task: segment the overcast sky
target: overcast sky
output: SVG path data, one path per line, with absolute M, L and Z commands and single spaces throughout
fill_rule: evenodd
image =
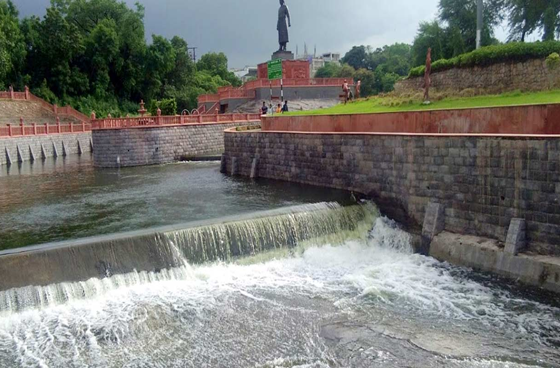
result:
M 177 35 L 182 37 L 192 46 L 198 47 L 197 56 L 209 51 L 224 52 L 228 57 L 231 67 L 241 67 L 267 61 L 278 47 L 276 25 L 279 1 L 273 0 L 139 0 L 146 8 L 145 22 L 147 35 L 158 34 L 170 37 Z M 344 54 L 354 45 L 370 45 L 375 48 L 398 42 L 412 43 L 420 22 L 432 20 L 436 17 L 438 0 L 286 0 L 292 16 L 289 50 L 295 52 L 297 44 L 303 54 L 303 44 L 307 43 L 309 51 L 313 53 L 313 47 L 317 44 L 317 52 L 339 52 Z M 13 0 L 18 7 L 22 16 L 34 14 L 43 16 L 50 0 Z M 504 30 L 497 30 L 498 38 L 503 39 Z M 137 0 L 125 0 L 128 4 L 133 5 Z

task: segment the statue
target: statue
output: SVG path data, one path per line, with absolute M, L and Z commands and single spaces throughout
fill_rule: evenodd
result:
M 424 93 L 424 103 L 426 104 L 430 104 L 429 97 L 429 91 L 431 83 L 431 48 L 428 48 L 425 70 L 424 83 L 425 90 Z
M 289 42 L 289 38 L 288 27 L 291 27 L 291 20 L 289 10 L 285 4 L 285 0 L 280 0 L 280 7 L 278 17 L 277 29 L 279 34 L 279 43 L 280 47 L 278 52 L 287 51 L 286 47 L 288 42 Z

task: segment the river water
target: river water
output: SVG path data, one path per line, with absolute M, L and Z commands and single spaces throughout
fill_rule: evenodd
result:
M 290 248 L 283 248 L 225 262 L 195 264 L 184 256 L 183 266 L 155 274 L 142 272 L 40 288 L 45 296 L 44 303 L 20 311 L 0 308 L 0 367 L 347 367 L 560 367 L 560 303 L 557 297 L 540 291 L 523 288 L 493 277 L 439 262 L 412 252 L 410 236 L 389 220 L 379 216 L 373 205 L 364 203 L 371 215 L 360 219 L 361 225 L 340 237 L 319 237 Z M 335 206 L 327 206 L 328 217 L 341 216 L 351 222 L 354 205 L 343 211 Z M 316 216 L 305 223 L 293 216 L 296 227 L 317 229 L 322 217 Z M 239 229 L 254 229 L 253 220 L 247 220 Z M 23 291 L 11 291 L 11 299 L 23 298 Z M 61 290 L 73 295 L 59 302 Z M 270 235 L 278 231 L 271 218 Z M 244 186 L 252 186 L 250 182 L 238 182 Z M 216 170 L 211 164 L 203 169 Z
M 0 250 L 57 241 L 114 233 L 215 218 L 302 204 L 326 201 L 349 201 L 349 194 L 341 191 L 263 180 L 256 182 L 242 178 L 232 178 L 219 174 L 219 164 L 214 162 L 181 163 L 170 165 L 130 168 L 121 170 L 104 170 L 94 169 L 90 155 L 79 156 L 75 155 L 57 159 L 52 158 L 32 164 L 27 162 L 19 166 L 0 166 Z

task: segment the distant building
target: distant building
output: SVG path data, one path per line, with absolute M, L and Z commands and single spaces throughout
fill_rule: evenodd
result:
M 317 56 L 316 49 L 313 55 L 309 55 L 307 51 L 307 47 L 305 44 L 304 49 L 304 55 L 298 55 L 296 51 L 296 60 L 307 60 L 310 64 L 310 72 L 311 78 L 314 78 L 317 72 L 320 68 L 324 67 L 326 63 L 335 62 L 340 64 L 341 54 L 339 53 L 329 52 L 321 54 L 320 56 Z M 295 50 L 298 50 L 297 45 Z
M 246 66 L 245 68 L 241 69 L 233 69 L 229 71 L 231 71 L 239 78 L 241 79 L 243 83 L 244 83 L 251 79 L 257 78 L 257 74 L 258 68 L 255 66 Z

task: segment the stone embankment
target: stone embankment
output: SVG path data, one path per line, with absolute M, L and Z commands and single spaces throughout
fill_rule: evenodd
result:
M 539 91 L 560 88 L 560 68 L 550 69 L 543 58 L 524 62 L 517 62 L 501 63 L 483 67 L 455 68 L 449 70 L 438 72 L 432 74 L 432 88 L 434 92 L 450 93 L 454 94 L 461 93 L 466 95 L 495 94 L 518 90 L 525 91 Z M 395 89 L 396 94 L 409 94 L 420 93 L 424 87 L 424 77 L 415 77 L 396 82 Z
M 33 161 L 49 157 L 61 157 L 72 154 L 79 154 L 92 152 L 93 147 L 91 138 L 92 136 L 91 132 L 83 133 L 69 133 L 42 135 L 38 135 L 15 137 L 6 137 L 0 138 L 0 165 L 13 164 L 26 161 Z
M 152 127 L 141 127 L 117 129 L 102 129 L 93 131 L 93 144 L 96 148 L 94 152 L 94 165 L 98 167 L 109 168 L 164 164 L 184 160 L 198 156 L 213 155 L 224 151 L 224 129 L 242 126 L 259 124 L 261 121 L 239 121 L 237 122 L 201 124 Z
M 536 256 L 560 256 L 560 136 L 522 136 L 458 135 L 378 133 L 349 133 L 345 134 L 281 132 L 235 132 L 230 130 L 226 132 L 222 170 L 235 175 L 276 179 L 348 190 L 365 194 L 374 199 L 384 213 L 406 225 L 410 230 L 419 232 L 423 225 L 426 233 L 425 218 L 429 204 L 438 203 L 437 221 L 431 221 L 433 229 L 425 234 L 424 252 L 431 252 L 428 243 L 442 231 L 494 239 L 496 252 L 504 254 L 508 240 L 513 239 L 512 249 L 507 255 L 495 255 L 487 249 L 466 251 L 458 244 L 447 244 L 447 237 L 436 243 L 434 255 L 441 259 L 498 273 L 550 289 L 560 291 L 560 273 L 557 268 L 543 266 L 527 268 L 523 260 L 515 254 L 521 249 Z M 516 219 L 522 220 L 523 227 L 515 227 Z M 515 239 L 526 240 L 527 248 L 523 249 L 524 242 Z

